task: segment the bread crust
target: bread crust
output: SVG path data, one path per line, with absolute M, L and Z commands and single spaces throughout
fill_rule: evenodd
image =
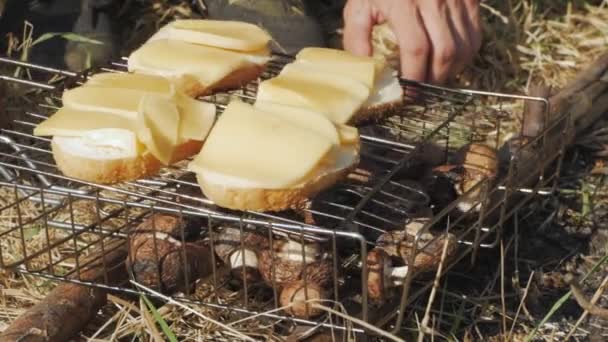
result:
M 85 181 L 101 184 L 113 184 L 125 181 L 131 181 L 148 177 L 157 173 L 163 165 L 155 157 L 148 152 L 132 158 L 106 159 L 100 159 L 88 158 L 72 154 L 64 149 L 53 139 L 51 145 L 53 156 L 58 169 L 65 175 L 69 177 Z M 185 159 L 194 155 L 199 152 L 203 144 L 201 141 L 189 140 L 176 148 L 172 159 L 172 163 Z
M 352 164 L 347 167 L 320 175 L 295 188 L 285 189 L 241 188 L 234 187 L 224 184 L 215 184 L 206 180 L 198 174 L 196 176 L 198 182 L 204 195 L 220 207 L 235 210 L 270 211 L 280 211 L 301 208 L 309 199 L 343 179 L 356 168 L 359 163 L 359 153 L 353 160 Z M 358 144 L 356 149 L 358 152 Z
M 246 84 L 259 78 L 266 69 L 266 64 L 252 64 L 246 67 L 236 70 L 229 74 L 217 83 L 210 85 L 203 84 L 191 78 L 189 78 L 183 83 L 182 88 L 185 93 L 190 96 L 195 97 L 210 95 L 216 92 L 240 88 Z
M 358 125 L 382 119 L 393 114 L 398 107 L 403 104 L 404 100 L 396 100 L 398 101 L 389 102 L 378 105 L 363 108 L 352 117 L 348 124 L 351 125 Z

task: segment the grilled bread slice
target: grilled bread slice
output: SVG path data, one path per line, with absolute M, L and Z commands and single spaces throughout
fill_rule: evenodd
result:
M 129 130 L 104 128 L 106 129 L 89 130 L 78 136 L 53 136 L 51 143 L 52 152 L 57 167 L 66 176 L 81 180 L 99 184 L 111 184 L 145 178 L 157 174 L 163 165 L 156 157 L 139 144 L 133 132 Z M 202 142 L 191 140 L 176 146 L 172 162 L 176 162 L 196 154 L 202 146 Z
M 296 57 L 295 61 L 285 66 L 277 77 L 261 82 L 259 87 L 257 99 L 264 101 L 272 101 L 283 104 L 297 106 L 324 113 L 333 122 L 341 124 L 357 124 L 384 115 L 393 107 L 402 103 L 404 94 L 395 70 L 390 67 L 381 59 L 376 59 L 369 57 L 354 56 L 344 51 L 325 48 L 305 48 Z
M 218 206 L 236 210 L 279 211 L 300 206 L 310 198 L 339 181 L 355 168 L 359 160 L 359 134 L 355 127 L 332 124 L 323 114 L 295 107 L 262 102 L 253 106 L 236 100 L 230 103 L 215 125 L 201 151 L 189 165 L 189 169 L 195 172 L 203 193 Z
M 65 91 L 63 95 L 63 107 L 33 129 L 36 136 L 52 136 L 51 148 L 58 168 L 67 176 L 86 181 L 103 184 L 109 184 L 140 179 L 156 174 L 162 166 L 169 165 L 190 157 L 199 152 L 215 120 L 216 109 L 214 105 L 197 101 L 177 91 L 171 83 L 162 77 L 127 74 L 102 74 L 94 77 L 80 87 Z
M 148 74 L 159 75 L 173 79 L 185 93 L 195 96 L 205 95 L 220 90 L 236 88 L 259 77 L 270 59 L 269 43 L 272 37 L 257 25 L 237 21 L 191 20 L 177 20 L 165 26 L 129 56 L 128 63 L 129 71 Z

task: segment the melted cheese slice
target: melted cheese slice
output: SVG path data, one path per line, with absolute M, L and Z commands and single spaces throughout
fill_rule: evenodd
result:
M 114 129 L 133 130 L 135 122 L 126 118 L 123 116 L 96 111 L 91 111 L 87 112 L 67 107 L 63 107 L 47 119 L 34 128 L 34 135 L 39 136 L 51 136 L 82 137 L 86 132 L 101 129 Z
M 142 98 L 140 104 L 135 126 L 138 139 L 147 147 L 151 154 L 164 164 L 167 165 L 171 162 L 174 150 L 178 143 L 179 123 L 179 113 L 177 107 L 174 103 L 167 99 L 157 95 L 147 95 Z
M 302 49 L 296 56 L 296 63 L 302 63 L 323 72 L 340 74 L 344 76 L 352 78 L 366 85 L 368 88 L 373 89 L 379 75 L 385 67 L 385 63 L 381 60 L 371 57 L 361 56 L 357 56 L 345 51 L 335 49 L 311 47 Z
M 267 47 L 272 38 L 269 33 L 258 26 L 253 24 L 239 21 L 219 20 L 182 19 L 172 22 L 161 29 L 157 35 L 153 36 L 152 40 L 161 39 L 168 39 L 238 51 L 244 51 L 249 52 L 261 50 Z
M 337 125 L 339 137 L 340 137 L 340 140 L 343 145 L 354 144 L 358 143 L 360 140 L 359 130 L 355 127 L 347 125 Z
M 211 86 L 223 79 L 230 74 L 235 71 L 253 64 L 263 64 L 269 59 L 269 52 L 264 50 L 249 54 L 212 47 L 165 39 L 160 39 L 147 42 L 137 50 L 130 55 L 128 62 L 129 71 L 177 78 L 190 77 L 195 79 L 204 86 Z
M 328 154 L 334 146 L 331 140 L 314 130 L 305 129 L 280 115 L 274 115 L 270 112 L 265 112 L 239 101 L 233 101 L 227 107 L 210 133 L 202 150 L 189 166 L 190 170 L 204 177 L 208 175 L 221 175 L 226 183 L 234 186 L 253 187 L 268 189 L 284 189 L 296 184 L 306 177 Z
M 138 81 L 142 79 L 128 77 L 128 82 L 122 77 L 118 83 L 121 87 L 102 86 L 103 82 L 109 82 L 109 78 L 98 84 L 99 86 L 85 84 L 84 86 L 65 91 L 63 95 L 64 109 L 68 108 L 74 111 L 101 112 L 107 113 L 133 120 L 137 118 L 140 108 L 140 104 L 145 96 L 153 94 L 172 101 L 179 111 L 179 131 L 180 143 L 189 140 L 195 140 L 202 141 L 208 134 L 214 122 L 216 114 L 216 109 L 215 105 L 194 100 L 181 93 L 166 93 L 167 88 L 160 87 L 161 82 L 138 88 Z M 162 109 L 158 108 L 158 115 L 162 115 Z
M 340 137 L 334 124 L 326 118 L 323 114 L 297 107 L 262 101 L 257 101 L 254 106 L 262 111 L 271 113 L 275 115 L 281 116 L 282 119 L 287 120 L 294 124 L 299 126 L 303 129 L 309 129 L 314 131 L 319 134 L 324 136 L 336 145 L 340 145 Z
M 118 88 L 138 90 L 155 93 L 171 95 L 175 92 L 174 86 L 170 80 L 159 76 L 141 74 L 125 73 L 113 73 L 107 72 L 93 75 L 89 78 L 85 84 L 85 86 L 98 86 L 114 88 Z
M 124 116 L 124 117 L 134 119 L 137 114 L 141 100 L 146 92 L 137 89 L 81 86 L 64 92 L 62 98 L 63 106 L 85 111 L 101 111 Z
M 181 140 L 192 140 L 203 141 L 206 137 L 214 124 L 216 116 L 216 106 L 213 104 L 195 100 L 183 94 L 177 94 L 175 98 L 180 115 L 179 136 Z
M 258 100 L 305 108 L 325 114 L 332 122 L 345 125 L 362 106 L 370 96 L 370 89 L 362 83 L 356 81 L 351 78 L 336 74 L 330 75 L 301 64 L 288 64 L 277 77 L 261 82 L 258 89 Z

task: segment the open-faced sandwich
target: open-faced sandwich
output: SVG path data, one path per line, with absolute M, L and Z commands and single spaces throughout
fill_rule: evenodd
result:
M 299 206 L 311 197 L 332 185 L 350 172 L 358 164 L 360 144 L 358 130 L 354 127 L 333 123 L 320 113 L 291 106 L 259 101 L 254 105 L 235 100 L 228 105 L 211 131 L 201 151 L 189 165 L 189 169 L 196 173 L 198 181 L 204 194 L 221 207 L 240 210 L 277 211 Z
M 173 79 L 185 93 L 195 96 L 205 95 L 215 91 L 236 88 L 259 77 L 270 58 L 269 44 L 272 38 L 266 31 L 255 25 L 243 22 L 194 19 L 172 21 L 162 28 L 146 42 L 128 57 L 128 70 L 133 72 L 164 76 Z
M 332 122 L 340 124 L 356 124 L 386 113 L 390 108 L 402 102 L 404 93 L 398 79 L 397 72 L 385 63 L 384 59 L 356 56 L 344 51 L 326 48 L 306 48 L 300 51 L 293 62 L 285 66 L 278 76 L 261 82 L 258 90 L 257 99 L 263 101 L 272 102 L 305 108 L 325 114 Z
M 198 153 L 215 120 L 216 110 L 214 105 L 194 100 L 176 89 L 170 81 L 158 76 L 123 73 L 104 73 L 93 76 L 81 86 L 65 91 L 62 96 L 63 106 L 55 113 L 34 128 L 35 136 L 52 136 L 52 153 L 58 167 L 65 175 L 82 180 L 105 184 L 134 180 L 155 174 L 163 166 L 182 160 Z

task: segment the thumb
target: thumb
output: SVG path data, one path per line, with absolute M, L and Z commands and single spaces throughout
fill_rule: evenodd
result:
M 372 50 L 371 43 L 371 37 L 373 22 L 372 8 L 368 0 L 349 0 L 344 9 L 344 20 L 343 43 L 344 49 L 356 55 L 362 55 L 367 56 L 371 55 Z

